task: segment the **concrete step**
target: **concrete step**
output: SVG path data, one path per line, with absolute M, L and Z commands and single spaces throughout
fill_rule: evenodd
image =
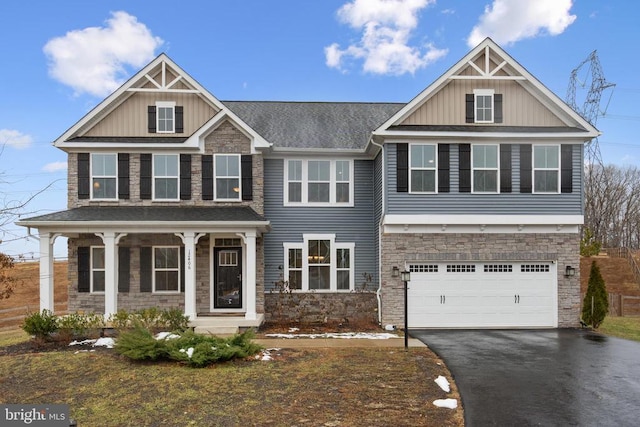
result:
M 193 331 L 198 334 L 220 336 L 228 336 L 236 334 L 239 332 L 239 328 L 236 326 L 196 326 Z

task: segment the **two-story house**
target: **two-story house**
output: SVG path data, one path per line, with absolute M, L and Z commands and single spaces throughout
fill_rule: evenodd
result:
M 53 144 L 68 153 L 68 210 L 22 220 L 18 224 L 39 230 L 41 257 L 40 308 L 53 309 L 52 244 L 59 235 L 68 237 L 70 290 L 69 309 L 102 312 L 108 317 L 120 308 L 181 307 L 196 327 L 257 326 L 267 318 L 287 312 L 297 319 L 307 314 L 328 318 L 375 317 L 382 324 L 402 325 L 404 315 L 403 290 L 398 272 L 409 269 L 409 327 L 570 327 L 579 323 L 579 228 L 583 220 L 583 146 L 600 133 L 491 40 L 486 39 L 408 103 L 221 102 L 163 53 L 58 138 Z

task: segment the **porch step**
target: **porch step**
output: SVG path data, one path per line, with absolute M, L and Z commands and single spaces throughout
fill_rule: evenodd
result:
M 239 333 L 239 328 L 236 326 L 196 326 L 193 331 L 198 334 L 209 335 L 222 336 L 233 335 Z

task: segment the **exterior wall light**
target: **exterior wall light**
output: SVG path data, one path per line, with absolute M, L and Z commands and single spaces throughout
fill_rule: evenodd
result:
M 565 277 L 570 277 L 575 276 L 575 268 L 571 266 L 567 265 L 569 266 L 566 266 L 565 275 Z
M 397 266 L 393 266 L 392 269 L 391 275 L 394 279 L 395 278 L 399 277 L 400 273 L 399 268 Z

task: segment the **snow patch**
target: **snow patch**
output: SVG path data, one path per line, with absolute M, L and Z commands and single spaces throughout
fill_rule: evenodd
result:
M 273 360 L 272 352 L 275 352 L 280 351 L 280 348 L 268 348 L 270 349 L 265 349 L 259 354 L 255 356 L 256 360 L 265 361 L 269 361 Z
M 109 337 L 103 337 L 96 340 L 96 341 L 93 345 L 94 347 L 98 347 L 100 346 L 108 348 L 113 348 L 115 345 L 115 341 L 113 338 Z
M 445 377 L 441 376 L 438 376 L 434 381 L 442 390 L 448 393 L 450 392 L 450 385 L 448 381 Z
M 160 332 L 154 336 L 156 340 L 160 340 L 175 339 L 180 338 L 180 336 L 176 334 L 174 334 L 170 332 Z
M 93 339 L 88 339 L 81 341 L 77 341 L 75 340 L 68 344 L 70 345 L 68 346 L 84 345 L 94 344 L 97 340 Z
M 179 351 L 182 353 L 186 353 L 186 354 L 190 360 L 191 359 L 194 352 L 194 348 L 193 347 L 189 347 L 189 348 L 185 350 L 186 349 L 180 349 Z
M 265 334 L 266 337 L 275 338 L 293 339 L 300 338 L 307 338 L 311 339 L 322 338 L 357 339 L 377 339 L 375 340 L 398 338 L 398 335 L 389 333 L 375 333 L 353 332 L 349 332 L 347 333 L 332 333 L 310 334 Z
M 457 400 L 455 399 L 438 399 L 433 401 L 433 404 L 438 407 L 445 408 L 453 409 L 457 408 Z

